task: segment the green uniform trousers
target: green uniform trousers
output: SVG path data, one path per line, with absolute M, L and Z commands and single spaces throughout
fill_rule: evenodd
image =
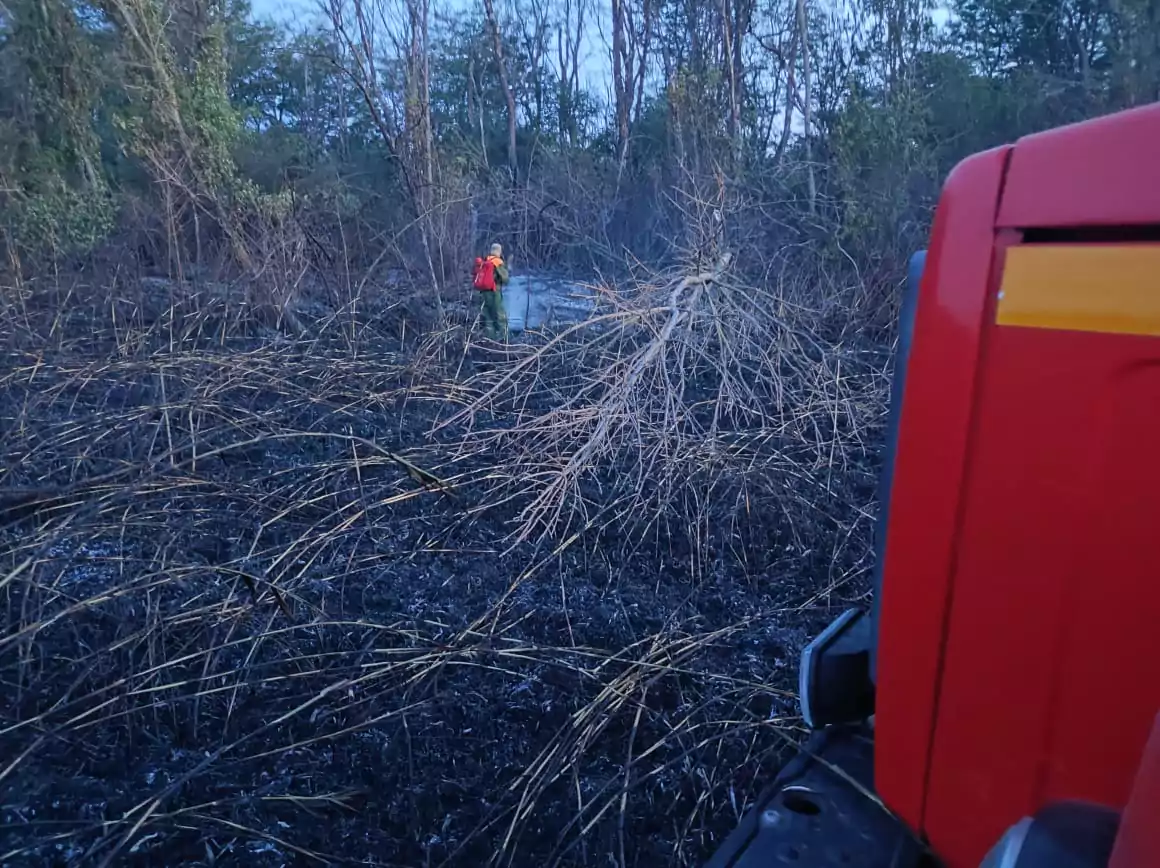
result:
M 498 288 L 494 291 L 481 290 L 478 294 L 482 297 L 481 320 L 487 337 L 497 340 L 503 340 L 507 338 L 507 320 L 502 291 Z

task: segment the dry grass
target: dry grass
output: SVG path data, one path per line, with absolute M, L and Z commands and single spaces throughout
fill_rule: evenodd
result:
M 478 366 L 484 348 L 465 346 L 462 325 L 418 333 L 387 310 L 360 324 L 325 320 L 294 341 L 242 325 L 237 313 L 183 302 L 146 319 L 111 302 L 109 290 L 6 288 L 6 365 L 0 381 L 0 584 L 6 625 L 0 640 L 0 864 L 312 864 L 565 866 L 698 863 L 737 819 L 793 731 L 792 660 L 831 599 L 858 595 L 867 564 L 868 496 L 882 393 L 881 364 L 814 337 L 810 311 L 784 289 L 754 291 L 720 262 L 607 290 L 593 326 L 551 339 L 534 335 Z

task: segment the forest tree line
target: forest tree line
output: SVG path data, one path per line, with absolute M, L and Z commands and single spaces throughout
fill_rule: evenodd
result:
M 809 249 L 812 262 L 855 263 L 863 280 L 894 279 L 908 250 L 922 245 L 942 178 L 965 155 L 1040 129 L 1160 97 L 1160 1 L 1149 0 L 954 0 L 938 14 L 929 0 L 592 0 L 321 0 L 308 26 L 289 28 L 256 21 L 246 0 L 4 0 L 0 5 L 0 242 L 8 268 L 22 273 L 126 258 L 169 275 L 245 273 L 276 285 L 310 274 L 402 274 L 415 286 L 459 293 L 469 255 L 486 241 L 501 239 L 518 265 L 590 273 L 701 255 L 723 235 L 741 268 L 768 270 L 771 250 Z M 608 70 L 609 94 L 588 88 L 593 67 Z

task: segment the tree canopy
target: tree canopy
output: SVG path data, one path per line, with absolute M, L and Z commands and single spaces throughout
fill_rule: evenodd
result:
M 369 261 L 388 243 L 391 263 L 438 287 L 455 278 L 468 248 L 501 235 L 523 260 L 561 268 L 607 267 L 625 252 L 646 260 L 672 255 L 683 242 L 681 195 L 717 182 L 746 192 L 779 218 L 753 230 L 769 244 L 785 244 L 819 229 L 874 259 L 919 243 L 943 174 L 964 155 L 1040 128 L 1156 99 L 1160 85 L 1158 5 L 1148 0 L 952 0 L 941 27 L 928 0 L 858 0 L 834 5 L 810 0 L 615 0 L 605 9 L 588 0 L 486 0 L 463 11 L 429 0 L 323 0 L 319 25 L 295 31 L 256 20 L 245 0 L 9 0 L 0 16 L 0 232 L 10 263 L 88 254 L 120 240 L 173 268 L 176 261 L 247 266 L 256 222 L 306 220 L 323 240 L 357 221 L 363 240 L 347 254 Z M 592 91 L 586 73 L 606 70 L 611 93 Z

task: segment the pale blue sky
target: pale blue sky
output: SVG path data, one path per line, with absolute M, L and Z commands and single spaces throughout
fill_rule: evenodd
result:
M 599 13 L 595 22 L 586 21 L 586 57 L 582 59 L 582 85 L 587 90 L 602 93 L 611 103 L 611 84 L 607 57 L 609 49 L 604 36 L 605 20 L 610 18 L 610 8 L 605 0 L 597 0 L 596 7 Z M 292 26 L 307 24 L 320 18 L 319 0 L 251 0 L 254 16 L 260 20 L 268 20 Z M 472 0 L 450 0 L 440 5 L 437 0 L 437 4 L 444 8 L 463 8 Z
M 286 2 L 286 0 L 252 0 L 252 6 L 255 16 L 260 19 L 269 19 L 282 23 L 291 23 L 313 13 L 316 8 L 317 4 L 308 0 L 295 0 L 295 2 Z

